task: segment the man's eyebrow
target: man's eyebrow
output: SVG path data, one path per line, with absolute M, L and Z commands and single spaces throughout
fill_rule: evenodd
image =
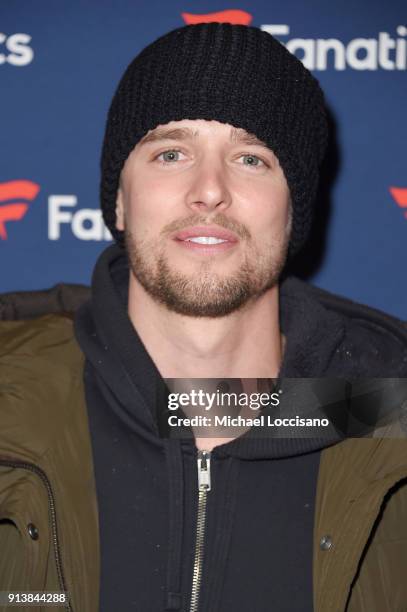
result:
M 171 129 L 167 128 L 155 128 L 154 130 L 146 135 L 139 141 L 139 145 L 149 143 L 170 139 L 171 140 L 185 140 L 195 138 L 198 134 L 197 132 L 193 132 L 190 128 L 175 128 Z
M 139 145 L 157 142 L 163 140 L 185 140 L 196 139 L 200 133 L 189 128 L 162 128 L 158 127 L 146 135 L 139 141 Z M 230 134 L 230 141 L 237 144 L 256 145 L 271 150 L 264 142 L 260 140 L 254 134 L 249 133 L 242 129 L 232 127 Z
M 264 141 L 260 140 L 257 136 L 251 133 L 246 132 L 245 130 L 233 128 L 231 132 L 231 138 L 230 138 L 232 142 L 250 145 L 255 145 L 260 146 L 269 150 L 271 150 Z

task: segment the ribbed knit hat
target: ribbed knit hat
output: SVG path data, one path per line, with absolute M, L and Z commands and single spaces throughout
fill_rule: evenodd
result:
M 255 27 L 212 22 L 184 26 L 171 31 L 144 48 L 127 68 L 114 95 L 108 115 L 101 160 L 101 203 L 104 221 L 117 242 L 123 245 L 124 239 L 123 232 L 116 230 L 116 203 L 120 173 L 127 158 L 140 139 L 150 130 L 161 124 L 184 119 L 208 119 L 230 124 L 254 134 L 271 148 L 279 160 L 290 190 L 293 206 L 293 223 L 289 251 L 291 256 L 298 252 L 305 242 L 311 226 L 319 175 L 319 167 L 325 152 L 327 141 L 327 124 L 323 94 L 317 81 L 298 59 L 270 34 Z

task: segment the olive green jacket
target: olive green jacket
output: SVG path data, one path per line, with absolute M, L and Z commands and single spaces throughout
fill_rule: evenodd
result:
M 72 321 L 68 316 L 51 314 L 29 321 L 8 321 L 0 323 L 0 591 L 68 591 L 70 598 L 69 606 L 52 608 L 77 612 L 97 612 L 100 576 L 98 514 L 89 429 L 84 395 L 83 376 L 84 358 L 74 337 Z M 314 549 L 313 570 L 315 612 L 407 612 L 407 439 L 398 425 L 392 432 L 393 438 L 348 439 L 322 451 L 318 481 L 314 531 Z

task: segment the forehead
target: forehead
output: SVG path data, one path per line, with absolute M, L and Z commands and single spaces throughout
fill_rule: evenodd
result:
M 198 141 L 210 137 L 219 136 L 227 140 L 233 144 L 243 144 L 260 146 L 269 150 L 271 150 L 266 143 L 261 140 L 255 135 L 242 128 L 238 128 L 229 124 L 217 122 L 213 120 L 209 121 L 203 120 L 185 120 L 181 121 L 172 121 L 167 124 L 158 126 L 146 134 L 138 143 L 139 147 L 149 143 L 153 143 L 164 140 L 185 140 Z

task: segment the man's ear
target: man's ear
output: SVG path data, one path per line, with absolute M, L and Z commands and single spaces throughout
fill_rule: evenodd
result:
M 116 229 L 120 231 L 124 231 L 124 212 L 123 193 L 121 185 L 120 185 L 117 193 L 116 206 Z

